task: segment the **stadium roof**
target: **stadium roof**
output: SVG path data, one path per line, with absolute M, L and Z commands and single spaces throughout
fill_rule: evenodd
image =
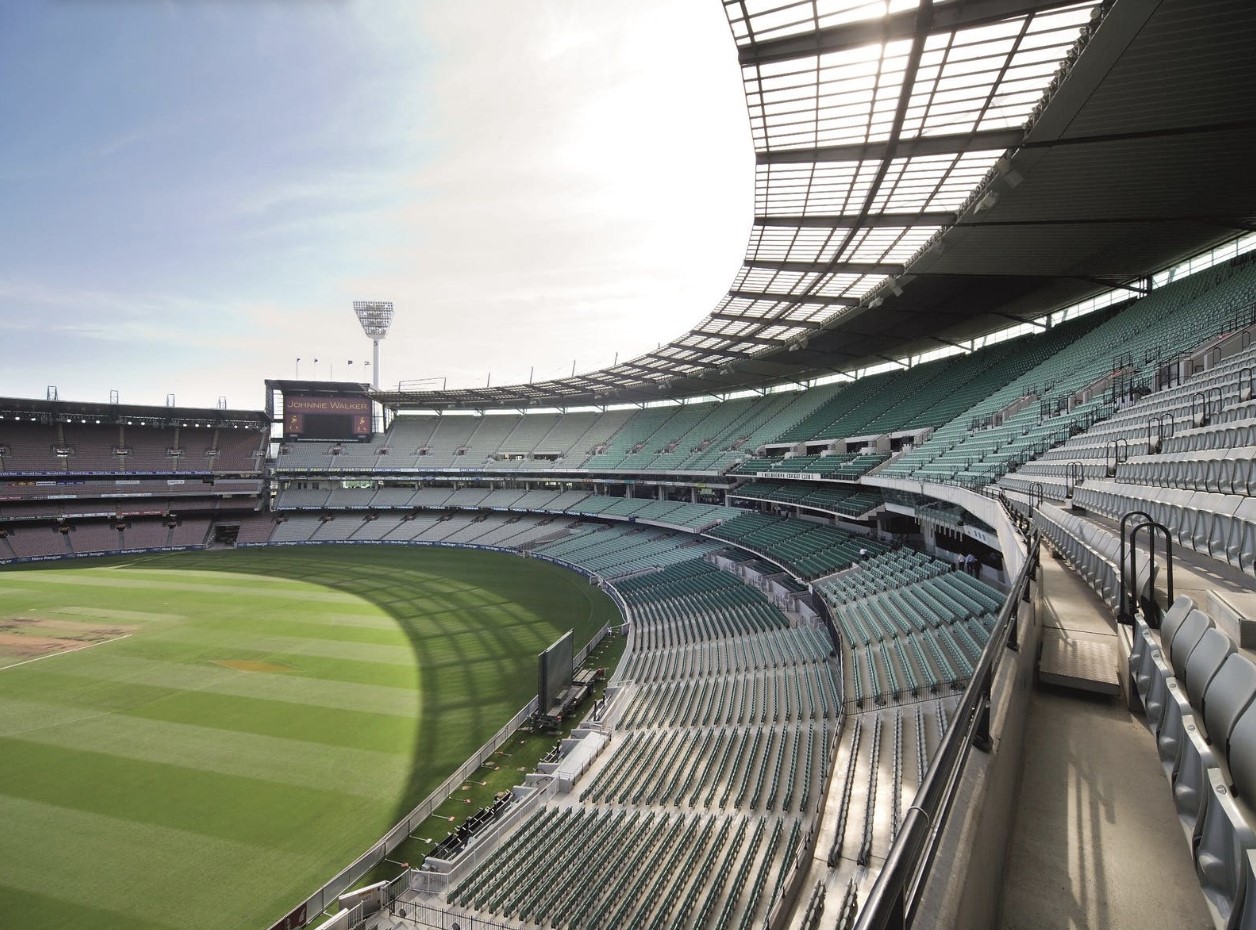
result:
M 266 379 L 265 384 L 267 391 L 279 391 L 285 394 L 334 397 L 360 397 L 365 395 L 371 387 L 370 383 L 309 380 L 281 379 Z
M 235 409 L 145 405 L 11 398 L 0 398 L 0 418 L 25 419 L 47 423 L 80 421 L 114 425 L 125 424 L 166 427 L 177 425 L 190 425 L 210 427 L 221 426 L 260 428 L 269 425 L 269 418 L 261 411 Z
M 742 73 L 756 155 L 755 218 L 741 269 L 719 305 L 688 332 L 653 352 L 599 371 L 533 384 L 450 391 L 379 391 L 374 396 L 391 408 L 569 406 L 647 401 L 758 388 L 853 370 L 971 340 L 1115 287 L 1139 294 L 1148 275 L 1189 255 L 1256 228 L 1256 178 L 1248 154 L 1256 149 L 1256 5 L 1247 0 L 1111 0 L 1098 6 L 1058 0 L 724 0 Z

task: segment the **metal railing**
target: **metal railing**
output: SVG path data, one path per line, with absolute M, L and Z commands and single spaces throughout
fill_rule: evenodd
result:
M 537 699 L 533 698 L 471 756 L 382 838 L 306 900 L 296 911 L 304 910 L 307 921 L 312 923 L 325 911 L 338 901 L 339 896 L 359 881 L 405 840 L 473 773 L 537 710 Z M 609 632 L 609 626 L 603 626 L 576 656 L 572 664 L 578 667 Z
M 929 877 L 936 853 L 967 759 L 973 747 L 986 751 L 990 746 L 991 688 L 1006 652 L 1019 650 L 1019 605 L 1030 600 L 1030 584 L 1038 567 L 1040 534 L 1036 529 L 1030 538 L 1027 557 L 1000 612 L 988 644 L 978 662 L 948 730 L 903 821 L 902 828 L 854 925 L 855 930 L 896 930 L 911 927 L 922 890 Z

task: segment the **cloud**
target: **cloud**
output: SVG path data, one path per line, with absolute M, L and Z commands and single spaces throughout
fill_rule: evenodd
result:
M 682 333 L 709 312 L 733 278 L 751 222 L 753 160 L 733 49 L 718 15 L 707 17 L 666 4 L 620 6 L 543 3 L 523 10 L 503 3 L 486 16 L 478 5 L 429 5 L 425 28 L 438 39 L 433 54 L 433 124 L 426 129 L 432 153 L 410 176 L 393 224 L 393 273 L 349 278 L 345 289 L 392 295 L 399 309 L 392 351 L 404 344 L 405 372 L 443 373 L 479 384 L 488 370 L 522 381 L 532 367 L 570 372 L 568 358 L 596 360 L 599 365 L 640 353 Z M 483 41 L 486 20 L 512 38 L 506 43 Z
M 295 358 L 366 358 L 370 348 L 350 311 L 352 299 L 392 299 L 398 316 L 384 346 L 384 382 L 446 374 L 452 385 L 493 383 L 570 374 L 647 351 L 693 326 L 716 304 L 739 265 L 753 210 L 753 158 L 735 50 L 718 4 L 580 0 L 363 2 L 267 5 L 245 42 L 226 8 L 225 20 L 198 34 L 196 82 L 158 55 L 144 66 L 108 59 L 108 36 L 92 44 L 101 70 L 119 69 L 110 86 L 139 88 L 124 120 L 64 113 L 67 147 L 108 168 L 59 165 L 16 214 L 0 220 L 0 240 L 10 244 L 7 277 L 0 278 L 0 328 L 31 356 L 0 376 L 0 392 L 41 391 L 45 377 L 111 383 L 124 374 L 139 392 L 148 377 L 155 392 L 260 395 L 262 378 L 291 376 Z M 155 8 L 145 42 L 186 43 L 192 14 Z M 41 169 L 34 158 L 3 168 L 15 178 Z

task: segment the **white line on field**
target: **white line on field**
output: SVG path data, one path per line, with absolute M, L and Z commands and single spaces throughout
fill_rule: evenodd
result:
M 97 646 L 121 640 L 127 638 L 133 634 L 123 634 L 123 635 L 109 639 L 83 645 L 75 648 L 47 654 L 19 662 L 12 665 L 0 666 L 0 671 L 2 671 L 14 668 L 44 659 L 58 656 L 80 651 Z

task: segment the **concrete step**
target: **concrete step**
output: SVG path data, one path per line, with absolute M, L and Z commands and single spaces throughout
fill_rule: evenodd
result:
M 1115 696 L 1121 692 L 1118 668 L 1118 653 L 1115 637 L 1108 635 L 1098 635 L 1046 626 L 1043 631 L 1038 673 L 1040 682 L 1061 687 Z

